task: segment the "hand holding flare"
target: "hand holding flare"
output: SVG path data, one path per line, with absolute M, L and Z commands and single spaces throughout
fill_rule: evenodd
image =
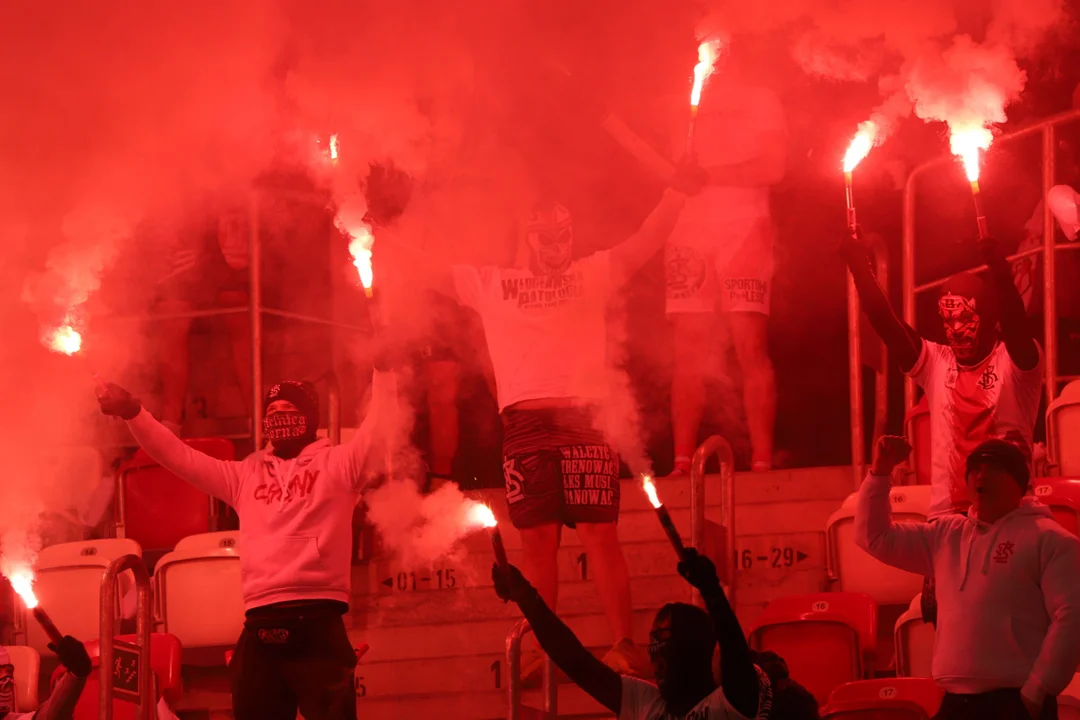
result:
M 651 477 L 643 474 L 642 479 L 643 488 L 656 512 L 661 524 L 680 560 L 684 559 L 686 552 L 678 531 L 675 527 L 667 509 L 659 500 L 656 489 Z

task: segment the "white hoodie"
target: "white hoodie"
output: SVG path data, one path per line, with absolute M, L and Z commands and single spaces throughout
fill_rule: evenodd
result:
M 892 523 L 889 502 L 890 477 L 869 475 L 860 488 L 856 513 L 856 543 L 876 559 L 895 567 L 936 578 L 938 618 L 932 670 L 935 681 L 946 691 L 961 694 L 984 692 L 1001 688 L 1021 688 L 1024 696 L 1037 703 L 1064 690 L 1080 664 L 1080 540 L 1063 529 L 1052 517 L 1048 508 L 1029 497 L 1019 507 L 993 524 L 960 515 L 943 516 L 932 523 Z
M 396 403 L 396 385 L 393 372 L 374 373 L 371 406 L 351 443 L 333 447 L 324 439 L 308 445 L 296 458 L 287 460 L 259 450 L 241 461 L 220 461 L 192 449 L 144 410 L 127 424 L 133 435 L 151 458 L 191 484 L 235 508 L 240 520 L 240 556 L 243 592 L 246 610 L 283 601 L 326 599 L 349 603 L 351 579 L 352 516 L 360 494 L 365 464 L 373 445 L 384 443 Z

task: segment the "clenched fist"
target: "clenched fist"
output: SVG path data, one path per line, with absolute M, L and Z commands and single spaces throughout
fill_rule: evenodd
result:
M 912 447 L 905 437 L 898 436 L 882 435 L 878 440 L 875 446 L 871 470 L 871 474 L 878 476 L 890 475 L 895 467 L 904 462 L 912 451 Z
M 103 414 L 120 418 L 126 421 L 134 418 L 141 412 L 141 405 L 140 401 L 118 385 L 109 383 L 98 391 L 97 396 L 101 410 Z

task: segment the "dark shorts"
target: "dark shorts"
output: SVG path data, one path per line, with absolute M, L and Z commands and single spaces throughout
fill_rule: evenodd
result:
M 578 523 L 614 523 L 618 519 L 620 496 L 618 454 L 605 441 L 601 432 L 594 428 L 592 411 L 585 409 L 561 408 L 540 410 L 505 410 L 502 414 L 504 428 L 503 467 L 510 518 L 516 528 L 529 528 L 552 523 L 563 523 L 572 528 Z
M 1031 716 L 1024 705 L 1019 688 L 1004 688 L 983 693 L 964 695 L 945 693 L 940 707 L 934 720 L 1031 720 Z M 1038 720 L 1058 720 L 1058 710 L 1056 696 L 1046 697 Z
M 249 612 L 229 668 L 235 720 L 294 720 L 299 710 L 307 720 L 357 720 L 357 700 L 354 669 L 357 663 L 355 652 L 350 643 L 341 614 L 346 605 L 328 601 L 316 601 L 303 609 L 259 608 Z

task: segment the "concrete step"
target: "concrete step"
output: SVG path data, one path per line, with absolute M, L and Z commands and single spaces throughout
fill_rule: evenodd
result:
M 483 692 L 473 692 L 371 697 L 358 699 L 358 715 L 366 720 L 428 720 L 433 717 L 442 720 L 501 720 L 507 717 L 507 691 L 490 690 Z M 558 690 L 558 713 L 560 718 L 610 718 L 614 716 L 576 686 L 569 684 L 560 684 Z M 523 720 L 542 720 L 543 716 L 538 709 L 543 705 L 539 691 L 526 691 L 523 695 Z

